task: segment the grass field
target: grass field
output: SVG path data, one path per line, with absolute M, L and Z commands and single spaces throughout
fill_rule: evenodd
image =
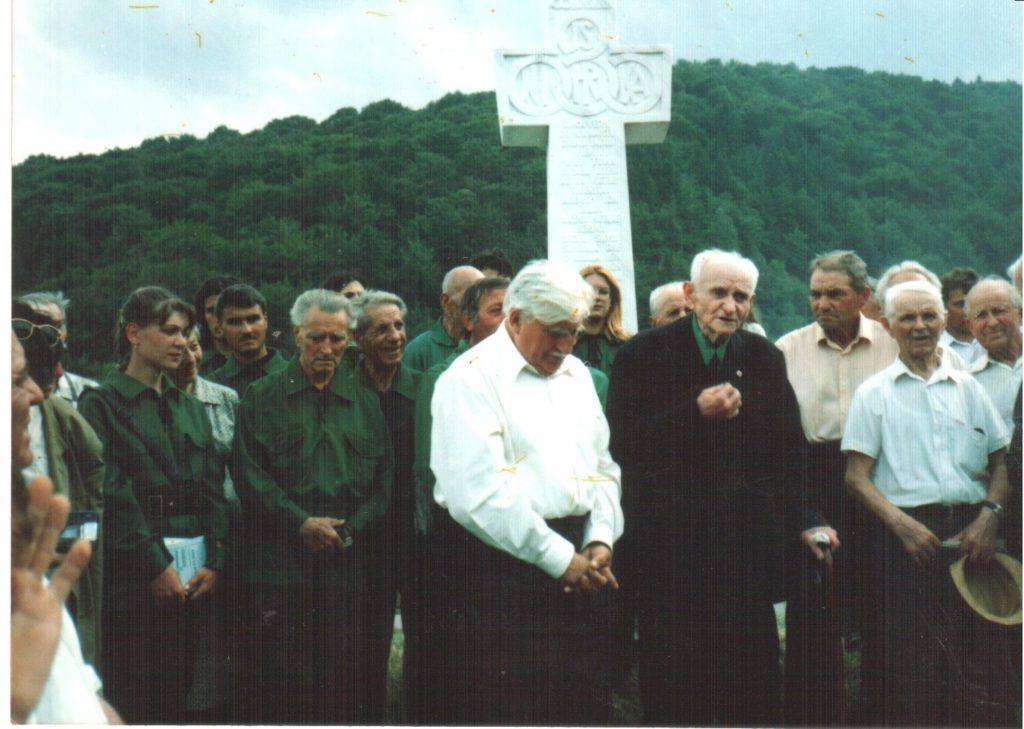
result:
M 400 722 L 401 680 L 404 638 L 398 619 L 396 624 L 389 662 L 388 694 L 387 707 L 384 719 L 386 724 L 396 724 Z M 619 726 L 637 726 L 642 718 L 642 709 L 639 695 L 634 693 L 622 695 L 615 693 L 613 697 L 613 724 Z M 847 715 L 852 716 L 851 711 L 859 693 L 859 653 L 845 652 L 845 670 L 847 705 Z M 776 609 L 777 623 L 784 662 L 785 642 L 785 618 L 784 608 L 777 604 Z

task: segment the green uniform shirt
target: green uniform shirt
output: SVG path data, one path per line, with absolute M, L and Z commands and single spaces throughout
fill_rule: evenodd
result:
M 443 319 L 439 318 L 432 327 L 409 342 L 403 355 L 403 364 L 415 370 L 425 372 L 433 366 L 442 362 L 457 349 L 458 342 L 451 339 L 444 328 Z
M 415 453 L 414 474 L 416 486 L 415 517 L 416 530 L 420 533 L 428 533 L 432 530 L 436 516 L 436 510 L 440 509 L 432 497 L 435 478 L 430 465 L 432 417 L 431 402 L 437 380 L 459 356 L 469 348 L 467 343 L 464 339 L 452 354 L 423 373 L 416 399 L 415 418 Z
M 203 352 L 199 367 L 199 375 L 209 380 L 215 371 L 227 363 L 227 356 L 213 349 L 208 349 Z
M 599 370 L 610 377 L 613 363 L 616 354 L 621 345 L 612 342 L 602 335 L 580 334 L 572 353 L 586 364 Z
M 323 392 L 311 385 L 296 357 L 282 370 L 252 383 L 242 400 L 237 414 L 232 470 L 236 490 L 242 503 L 248 537 L 242 568 L 245 580 L 281 585 L 303 582 L 311 577 L 306 571 L 310 554 L 298 532 L 309 516 L 342 518 L 355 533 L 355 539 L 386 512 L 391 494 L 393 462 L 386 426 L 375 396 L 358 386 L 340 367 Z
M 263 358 L 247 364 L 243 364 L 238 361 L 233 353 L 229 356 L 225 364 L 214 372 L 208 379 L 234 389 L 241 397 L 250 383 L 267 375 L 282 371 L 286 368 L 288 362 L 275 348 L 267 347 L 267 353 Z
M 160 393 L 118 370 L 106 377 L 99 388 L 115 391 L 126 403 L 125 412 L 115 413 L 109 402 L 97 392 L 87 391 L 80 400 L 79 410 L 92 426 L 103 445 L 103 456 L 106 467 L 103 486 L 104 510 L 105 569 L 109 579 L 104 583 L 105 602 L 118 599 L 113 595 L 131 593 L 132 580 L 152 580 L 169 566 L 172 560 L 162 538 L 206 536 L 207 567 L 222 569 L 228 525 L 226 503 L 223 493 L 223 470 L 218 459 L 209 422 L 200 401 L 176 387 L 164 374 Z M 183 483 L 176 484 L 126 422 L 126 414 L 133 419 L 167 460 L 175 464 Z M 179 499 L 188 492 L 185 501 L 192 509 L 164 507 L 169 499 Z M 166 427 L 160 413 L 163 407 L 171 427 Z

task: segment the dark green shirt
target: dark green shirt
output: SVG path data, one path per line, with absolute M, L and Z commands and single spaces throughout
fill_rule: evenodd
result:
M 340 367 L 325 390 L 317 390 L 308 380 L 296 357 L 287 363 L 285 369 L 254 381 L 243 397 L 237 415 L 232 470 L 236 490 L 241 501 L 249 535 L 242 567 L 244 579 L 271 584 L 292 584 L 309 580 L 310 553 L 298 533 L 309 516 L 343 518 L 355 533 L 355 539 L 384 514 L 391 498 L 393 461 L 387 430 L 377 398 L 356 384 Z
M 438 379 L 459 356 L 468 349 L 468 342 L 462 341 L 453 353 L 448 356 L 444 361 L 433 366 L 422 375 L 416 400 L 415 415 L 415 452 L 414 475 L 416 486 L 415 511 L 415 520 L 416 528 L 419 533 L 429 533 L 433 528 L 440 508 L 433 499 L 434 475 L 430 467 L 432 417 L 431 402 L 434 390 Z
M 205 378 L 210 379 L 214 372 L 221 367 L 227 362 L 227 356 L 213 349 L 204 350 L 199 369 L 199 375 Z
M 240 363 L 232 352 L 223 366 L 213 372 L 209 379 L 217 383 L 230 387 L 236 391 L 241 398 L 250 383 L 267 375 L 282 371 L 286 368 L 288 361 L 274 348 L 268 346 L 266 355 L 258 360 L 245 364 Z
M 573 350 L 573 354 L 589 366 L 598 369 L 610 378 L 613 362 L 620 345 L 612 342 L 602 335 L 581 334 L 578 338 Z
M 102 441 L 105 466 L 104 487 L 104 531 L 107 580 L 104 586 L 107 605 L 137 580 L 155 578 L 173 562 L 162 538 L 206 536 L 207 567 L 221 570 L 228 529 L 227 506 L 223 493 L 223 469 L 217 457 L 211 426 L 200 401 L 174 386 L 170 379 L 161 375 L 161 393 L 116 370 L 105 378 L 100 388 L 116 392 L 127 404 L 119 415 L 99 392 L 87 391 L 80 401 L 80 411 Z M 172 483 L 174 473 L 168 473 L 127 423 L 126 415 L 134 419 L 165 459 L 175 465 L 182 483 Z M 186 509 L 163 505 L 178 498 L 194 508 Z
M 409 342 L 403 355 L 403 364 L 420 372 L 425 372 L 433 366 L 442 362 L 455 351 L 459 343 L 450 337 L 443 326 L 443 318 L 439 318 L 432 327 Z

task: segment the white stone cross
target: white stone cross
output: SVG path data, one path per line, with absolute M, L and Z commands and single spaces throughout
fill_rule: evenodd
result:
M 502 144 L 513 146 L 547 146 L 548 257 L 579 267 L 597 262 L 610 269 L 623 291 L 623 324 L 633 332 L 638 331 L 625 144 L 663 142 L 670 122 L 671 76 L 671 48 L 665 45 L 617 46 L 614 6 L 607 0 L 553 0 L 548 7 L 547 46 L 553 50 L 514 51 L 501 49 L 495 51 L 497 101 Z

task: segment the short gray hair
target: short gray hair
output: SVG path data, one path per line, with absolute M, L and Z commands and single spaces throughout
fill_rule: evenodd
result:
M 564 262 L 540 259 L 532 261 L 522 268 L 512 281 L 507 290 L 503 308 L 507 316 L 514 310 L 520 311 L 525 321 L 537 321 L 549 325 L 564 321 L 581 322 L 588 314 L 595 298 L 594 288 L 580 276 L 574 268 Z
M 62 291 L 42 291 L 25 294 L 19 298 L 33 308 L 38 309 L 54 304 L 59 308 L 62 314 L 66 316 L 66 310 L 71 302 Z
M 708 249 L 697 254 L 692 261 L 690 273 L 690 281 L 692 285 L 696 286 L 700 280 L 705 268 L 709 264 L 715 265 L 726 264 L 734 265 L 745 272 L 751 284 L 751 292 L 756 291 L 759 274 L 757 267 L 751 260 L 734 251 L 726 251 L 719 249 Z
M 809 267 L 809 274 L 813 276 L 816 271 L 839 273 L 846 275 L 849 279 L 851 287 L 858 295 L 870 286 L 866 264 L 855 252 L 848 250 L 835 250 L 816 256 L 812 261 Z
M 887 291 L 892 285 L 891 281 L 895 276 L 905 273 L 916 273 L 921 275 L 941 293 L 942 285 L 938 276 L 916 261 L 908 260 L 889 267 L 880 278 L 875 289 L 875 295 L 877 300 L 884 305 Z
M 928 295 L 935 303 L 941 316 L 945 316 L 946 310 L 943 302 L 940 288 L 927 281 L 914 280 L 897 284 L 886 289 L 884 304 L 884 314 L 891 324 L 894 317 L 896 301 L 905 294 L 914 293 L 922 293 Z
M 683 281 L 673 281 L 659 286 L 652 290 L 649 297 L 649 303 L 650 315 L 654 316 L 657 311 L 660 307 L 660 299 L 667 295 L 670 291 L 674 289 L 681 293 L 683 286 Z
M 972 293 L 984 284 L 996 284 L 1004 288 L 1012 305 L 1020 312 L 1022 308 L 1022 299 L 1014 284 L 998 276 L 993 275 L 984 278 L 975 283 L 967 293 L 964 304 L 964 317 L 970 318 L 970 297 Z
M 349 327 L 354 335 L 361 336 L 369 325 L 372 311 L 383 306 L 393 305 L 398 308 L 403 318 L 407 315 L 407 308 L 403 300 L 397 294 L 375 289 L 369 289 L 348 302 L 349 318 Z
M 290 310 L 290 319 L 293 326 L 300 327 L 305 325 L 308 314 L 311 308 L 315 307 L 328 314 L 343 312 L 350 318 L 348 299 L 337 292 L 325 289 L 312 289 L 304 292 L 298 296 Z

